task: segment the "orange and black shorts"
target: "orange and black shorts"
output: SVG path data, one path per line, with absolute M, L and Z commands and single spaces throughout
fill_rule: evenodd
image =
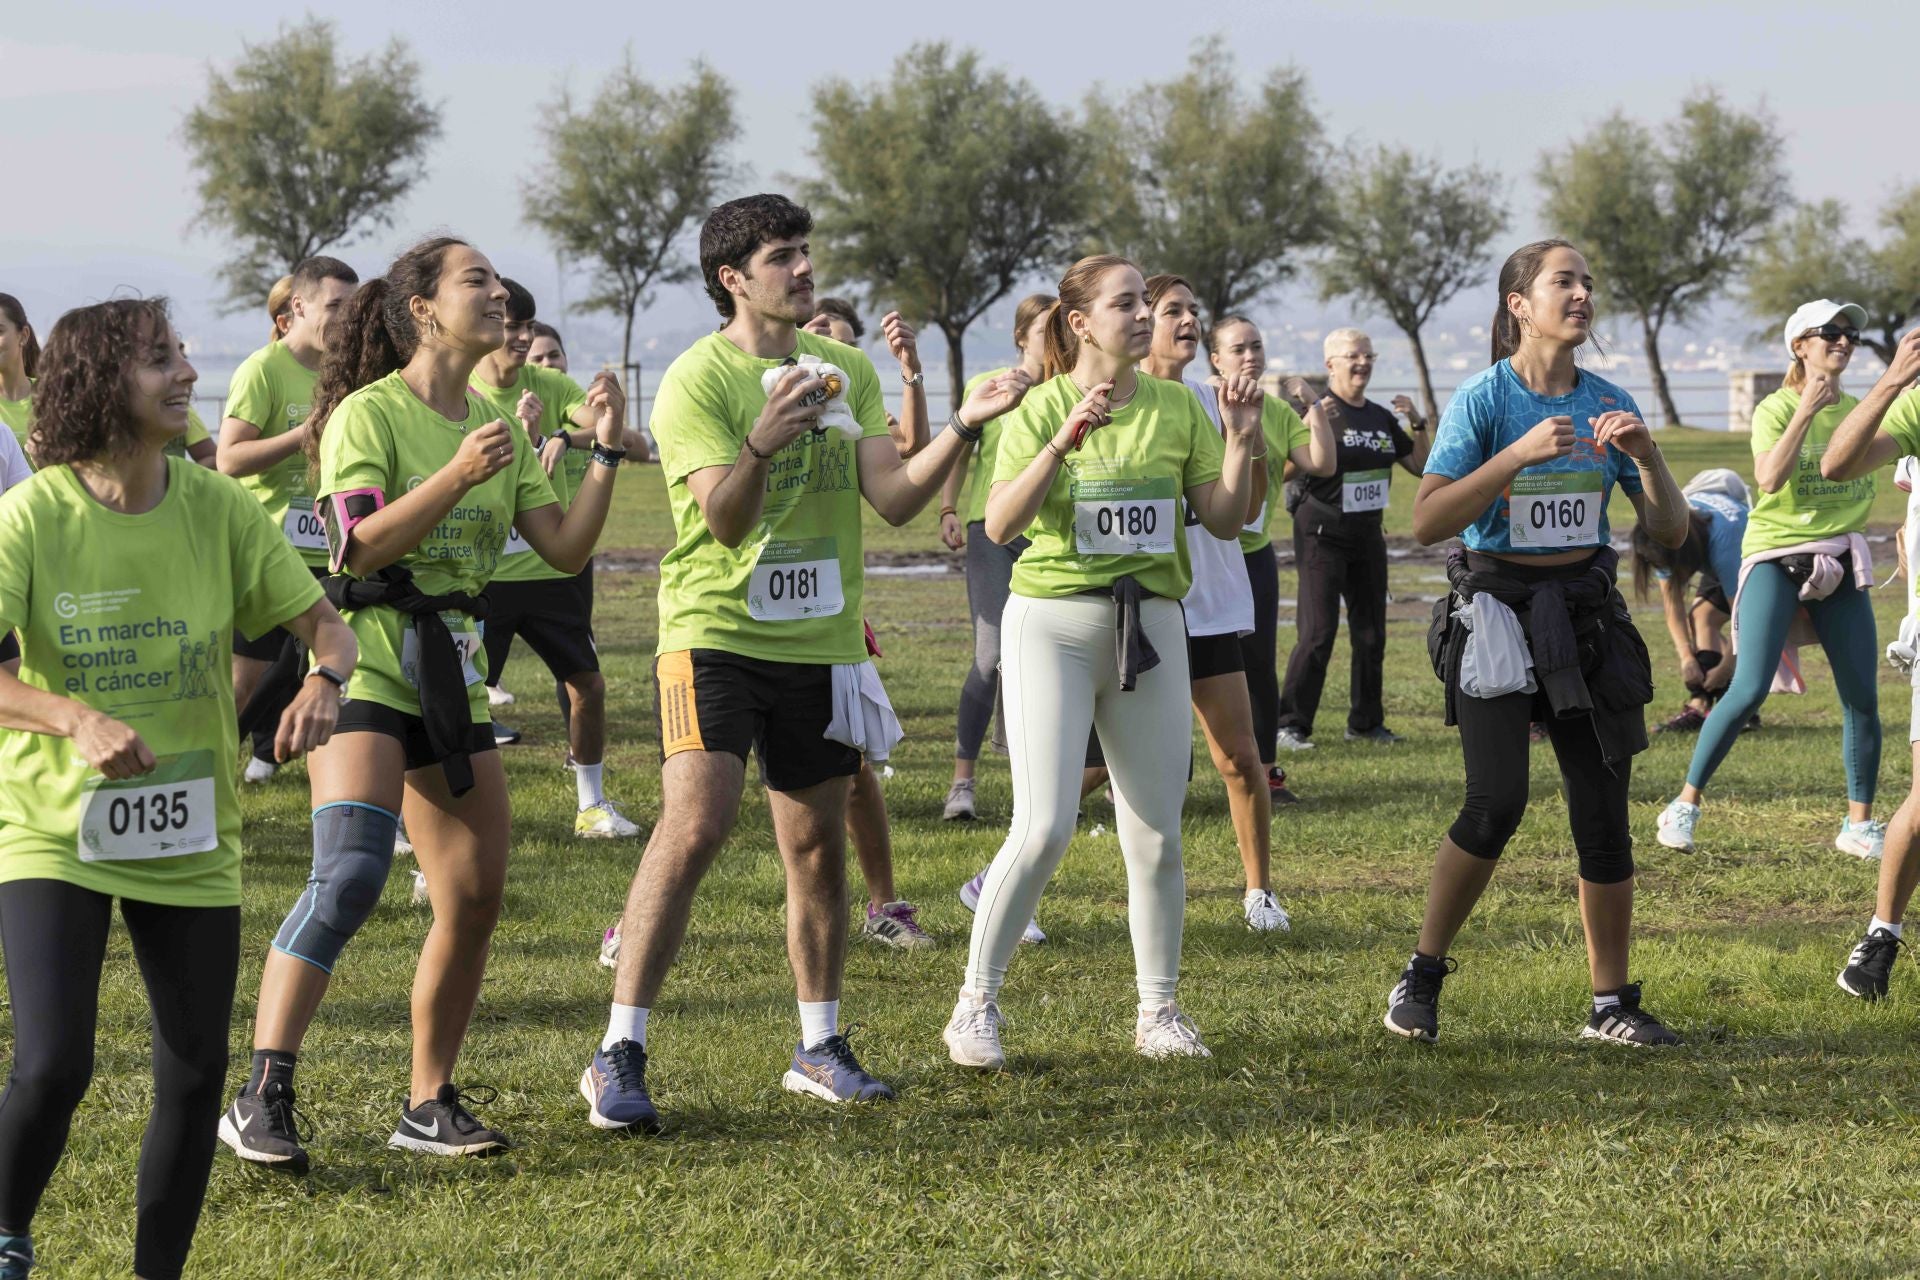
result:
M 707 648 L 663 653 L 656 658 L 655 674 L 663 759 L 688 751 L 728 752 L 745 761 L 750 746 L 759 761 L 762 780 L 770 791 L 795 791 L 858 772 L 862 757 L 851 747 L 824 737 L 833 718 L 831 665 L 774 662 Z

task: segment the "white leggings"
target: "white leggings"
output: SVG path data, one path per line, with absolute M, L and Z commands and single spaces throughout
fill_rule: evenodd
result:
M 1014 796 L 1012 829 L 986 873 L 973 924 L 965 987 L 974 994 L 997 999 L 1011 956 L 1074 832 L 1088 732 L 1096 724 L 1111 776 L 1118 836 L 1128 876 L 1130 921 L 1141 1006 L 1150 1009 L 1172 1001 L 1178 977 L 1185 907 L 1181 822 L 1191 757 L 1190 691 L 1184 618 L 1178 602 L 1154 597 L 1141 601 L 1142 628 L 1162 660 L 1128 692 L 1120 691 L 1115 652 L 1115 604 L 1091 594 L 1045 600 L 1015 595 L 1008 600 L 1002 620 L 1002 684 Z

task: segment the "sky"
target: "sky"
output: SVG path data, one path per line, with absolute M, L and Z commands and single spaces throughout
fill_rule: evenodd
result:
M 1609 3 L 1570 6 L 1455 0 L 1450 3 L 1062 3 L 1004 0 L 928 5 L 843 0 L 830 6 L 659 3 L 331 0 L 325 9 L 350 54 L 402 37 L 423 64 L 423 94 L 444 106 L 444 134 L 391 228 L 339 251 L 369 276 L 406 243 L 442 227 L 466 236 L 542 297 L 543 315 L 582 290 L 520 218 L 519 182 L 540 165 L 539 108 L 564 86 L 585 97 L 626 50 L 649 78 L 676 81 L 703 56 L 734 84 L 745 132 L 738 156 L 752 175 L 740 192 L 780 187 L 779 176 L 810 172 L 809 86 L 826 77 L 876 81 L 911 42 L 936 38 L 971 47 L 1059 104 L 1077 104 L 1096 83 L 1118 91 L 1178 74 L 1195 39 L 1223 34 L 1249 86 L 1274 65 L 1301 66 L 1332 139 L 1402 144 L 1452 163 L 1478 162 L 1504 174 L 1513 215 L 1505 247 L 1545 233 L 1531 176 L 1540 159 L 1616 109 L 1652 122 L 1667 118 L 1689 92 L 1715 85 L 1736 105 L 1772 110 L 1787 135 L 1787 167 L 1800 197 L 1844 199 L 1863 231 L 1881 200 L 1920 177 L 1920 152 L 1908 137 L 1920 5 Z M 243 353 L 261 339 L 262 316 L 221 317 L 212 273 L 228 246 L 193 226 L 195 178 L 180 140 L 181 121 L 202 94 L 208 72 L 305 13 L 300 8 L 222 0 L 133 3 L 8 4 L 0 30 L 0 287 L 19 296 L 43 328 L 64 308 L 129 289 L 173 296 L 182 333 L 201 351 Z M 663 290 L 637 332 L 662 358 L 713 322 L 696 284 Z M 1301 285 L 1265 301 L 1263 313 L 1303 328 L 1347 321 Z M 581 342 L 618 340 L 612 320 L 567 315 Z M 1442 320 L 1463 327 L 1493 303 L 1473 293 Z M 1705 324 L 1743 331 L 1754 324 L 1729 304 Z M 969 356 L 997 344 L 976 334 Z

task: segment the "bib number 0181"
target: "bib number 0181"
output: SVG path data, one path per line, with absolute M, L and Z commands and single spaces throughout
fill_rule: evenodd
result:
M 771 567 L 766 578 L 766 593 L 769 600 L 774 602 L 805 601 L 817 598 L 820 592 L 820 574 L 817 566 L 803 565 L 789 568 Z

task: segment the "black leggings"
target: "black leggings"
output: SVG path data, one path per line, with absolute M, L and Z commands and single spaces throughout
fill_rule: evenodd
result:
M 1339 629 L 1340 605 L 1345 602 L 1351 651 L 1348 729 L 1359 734 L 1383 725 L 1383 668 L 1386 644 L 1387 555 L 1381 524 L 1361 518 L 1317 518 L 1310 502 L 1297 511 L 1294 537 L 1297 579 L 1297 631 L 1280 700 L 1279 724 L 1310 738 Z
M 1529 796 L 1529 723 L 1544 722 L 1559 764 L 1581 879 L 1598 884 L 1618 883 L 1631 877 L 1634 869 L 1628 814 L 1630 759 L 1620 760 L 1614 773 L 1603 763 L 1592 717 L 1554 718 L 1544 695 L 1519 692 L 1489 699 L 1457 694 L 1454 705 L 1465 759 L 1466 798 L 1448 838 L 1470 856 L 1497 859 L 1523 819 Z
M 173 1280 L 181 1275 L 204 1199 L 224 1096 L 230 1025 L 239 960 L 240 908 L 175 907 L 122 899 L 121 910 L 152 1008 L 154 1099 L 139 1157 L 134 1271 L 150 1280 Z M 109 931 L 112 897 L 59 881 L 36 879 L 0 883 L 0 943 L 4 948 L 13 1019 L 13 1061 L 4 1095 L 0 1095 L 0 1232 L 25 1233 L 67 1143 L 71 1119 L 88 1088 L 93 1067 L 100 979 Z
M 1277 667 L 1277 619 L 1279 592 L 1277 556 L 1271 544 L 1244 555 L 1254 604 L 1254 631 L 1239 638 L 1251 702 L 1254 735 L 1261 763 L 1270 766 L 1275 763 L 1280 694 Z

